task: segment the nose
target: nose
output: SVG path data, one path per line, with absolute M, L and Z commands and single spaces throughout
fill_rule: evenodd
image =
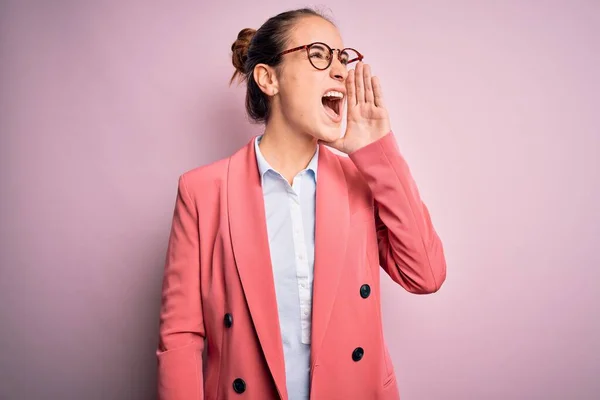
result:
M 346 65 L 342 64 L 337 55 L 337 50 L 334 54 L 331 66 L 330 67 L 330 76 L 334 79 L 343 82 L 347 79 L 348 71 Z

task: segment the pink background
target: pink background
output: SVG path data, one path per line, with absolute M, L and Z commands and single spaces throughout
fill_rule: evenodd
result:
M 396 134 L 446 247 L 449 277 L 439 294 L 421 297 L 408 294 L 386 278 L 383 285 L 385 334 L 394 360 L 403 400 L 472 399 L 591 399 L 600 397 L 600 175 L 600 1 L 349 1 L 335 0 L 326 4 L 349 44 L 361 50 L 383 83 Z M 178 175 L 186 170 L 231 154 L 261 128 L 245 122 L 242 88 L 227 86 L 232 72 L 228 49 L 241 27 L 257 27 L 270 15 L 305 3 L 273 1 L 245 2 L 52 1 L 14 1 L 0 2 L 0 172 L 2 193 L 0 223 L 0 399 L 152 399 L 155 395 L 155 356 L 161 276 Z

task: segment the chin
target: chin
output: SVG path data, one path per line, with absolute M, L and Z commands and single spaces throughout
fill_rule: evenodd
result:
M 306 118 L 305 122 L 312 120 L 314 122 L 310 124 L 305 123 L 297 127 L 306 134 L 318 140 L 326 142 L 331 142 L 339 139 L 342 135 L 342 124 L 334 123 L 322 118 L 322 116 L 317 114 L 310 118 Z
M 319 131 L 319 139 L 326 142 L 330 142 L 334 141 L 338 139 L 342 136 L 341 127 L 342 126 L 326 126 L 328 127 L 321 128 Z

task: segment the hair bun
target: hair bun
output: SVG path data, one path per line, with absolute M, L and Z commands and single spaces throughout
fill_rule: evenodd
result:
M 256 30 L 251 28 L 246 28 L 241 30 L 238 34 L 237 38 L 231 47 L 232 55 L 232 63 L 236 70 L 232 78 L 232 82 L 237 74 L 245 75 L 245 65 L 247 58 L 248 51 L 252 38 L 256 32 Z

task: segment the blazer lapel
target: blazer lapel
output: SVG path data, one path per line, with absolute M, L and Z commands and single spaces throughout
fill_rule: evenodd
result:
M 315 263 L 314 270 L 311 343 L 311 375 L 321 350 L 323 341 L 330 317 L 337 290 L 340 275 L 343 265 L 349 227 L 349 210 L 348 191 L 345 176 L 340 161 L 337 156 L 327 149 L 323 144 L 320 149 L 316 195 L 315 244 Z
M 263 352 L 281 399 L 287 399 L 284 356 L 278 314 L 267 230 L 263 196 L 254 147 L 254 138 L 246 147 L 230 158 L 227 182 L 227 204 L 229 215 L 229 223 L 234 256 L 244 293 Z

